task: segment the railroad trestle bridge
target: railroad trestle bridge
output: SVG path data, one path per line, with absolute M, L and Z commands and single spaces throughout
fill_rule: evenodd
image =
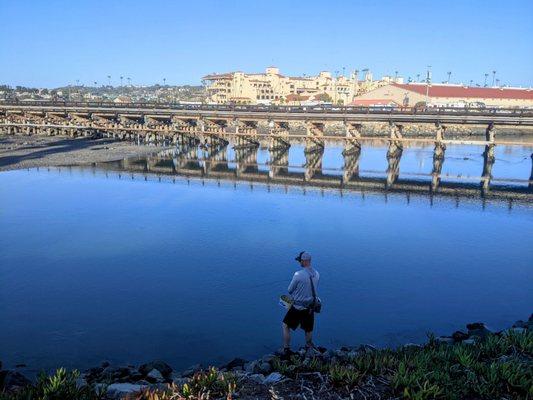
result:
M 434 143 L 432 190 L 437 190 L 447 144 L 469 144 L 485 146 L 482 186 L 488 191 L 494 159 L 494 147 L 499 144 L 510 145 L 520 145 L 524 143 L 496 139 L 495 126 L 518 127 L 533 127 L 533 110 L 523 109 L 511 109 L 399 108 L 339 107 L 313 106 L 308 107 L 174 104 L 128 104 L 69 102 L 14 102 L 0 104 L 0 130 L 5 134 L 33 134 L 110 137 L 144 143 L 172 144 L 183 148 L 199 146 L 215 150 L 227 145 L 232 140 L 237 156 L 244 160 L 261 143 L 266 141 L 273 160 L 283 159 L 293 140 L 304 141 L 308 168 L 308 175 L 319 169 L 325 142 L 332 139 L 344 141 L 345 174 L 356 172 L 362 144 L 365 140 L 375 140 L 376 136 L 363 136 L 363 124 L 379 122 L 388 125 L 388 131 L 382 139 L 388 142 L 387 158 L 388 162 L 387 186 L 393 185 L 397 178 L 400 159 L 405 142 Z M 485 126 L 485 140 L 459 139 L 450 140 L 446 136 L 447 126 L 456 124 Z M 426 124 L 433 137 L 412 137 L 404 135 L 404 127 L 408 124 Z M 341 123 L 344 127 L 342 135 L 328 136 L 325 132 L 329 123 Z M 305 134 L 294 134 L 290 132 L 290 124 L 296 122 L 305 125 Z M 267 129 L 259 129 L 260 123 Z

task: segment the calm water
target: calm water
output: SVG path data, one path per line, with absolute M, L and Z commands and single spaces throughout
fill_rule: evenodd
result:
M 533 206 L 490 201 L 483 207 L 479 199 L 454 199 L 413 196 L 408 204 L 403 194 L 339 194 L 335 191 L 305 191 L 297 187 L 287 190 L 256 185 L 208 182 L 149 178 L 131 178 L 97 170 L 57 168 L 0 173 L 0 359 L 9 366 L 23 362 L 34 368 L 49 368 L 61 365 L 85 368 L 106 359 L 118 363 L 135 363 L 162 357 L 178 369 L 198 362 L 219 364 L 235 356 L 254 357 L 278 348 L 280 340 L 280 321 L 284 312 L 277 302 L 297 267 L 292 258 L 303 249 L 310 252 L 322 278 L 319 291 L 324 303 L 324 312 L 318 317 L 316 343 L 327 346 L 364 343 L 388 345 L 423 341 L 428 330 L 446 335 L 472 321 L 484 321 L 497 330 L 533 312 Z M 497 148 L 493 176 L 527 179 L 531 171 L 530 148 Z M 483 163 L 479 147 L 449 148 L 442 173 L 480 176 Z M 401 172 L 432 172 L 432 147 L 405 149 L 400 166 Z M 386 170 L 385 147 L 366 148 L 361 157 L 361 170 Z M 339 147 L 325 150 L 324 167 L 341 168 Z M 298 147 L 291 149 L 291 163 L 303 164 L 304 156 Z M 296 334 L 296 343 L 302 343 L 302 334 Z M 260 152 L 258 162 L 268 157 Z

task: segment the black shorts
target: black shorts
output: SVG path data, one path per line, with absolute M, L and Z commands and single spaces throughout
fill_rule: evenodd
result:
M 313 331 L 314 325 L 314 313 L 307 309 L 301 310 L 291 307 L 288 311 L 283 320 L 283 321 L 290 329 L 294 330 L 300 326 L 305 332 L 309 332 Z

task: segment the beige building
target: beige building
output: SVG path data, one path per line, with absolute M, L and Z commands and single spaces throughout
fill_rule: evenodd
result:
M 220 74 L 213 74 L 202 77 L 207 89 L 209 100 L 216 103 L 233 103 L 254 104 L 258 103 L 271 104 L 295 104 L 325 102 L 330 102 L 334 104 L 349 104 L 358 94 L 377 87 L 381 84 L 387 84 L 389 81 L 373 81 L 371 73 L 367 71 L 364 80 L 359 81 L 357 77 L 357 70 L 348 77 L 343 76 L 333 77 L 330 72 L 321 72 L 315 76 L 292 77 L 281 75 L 277 67 L 268 67 L 264 73 L 250 74 L 239 72 L 235 72 Z
M 351 104 L 356 105 L 381 105 L 389 103 L 404 106 L 414 106 L 418 103 L 423 103 L 427 101 L 429 106 L 472 107 L 533 107 L 533 89 L 502 87 L 469 87 L 461 85 L 412 83 L 407 84 L 391 83 L 357 96 Z

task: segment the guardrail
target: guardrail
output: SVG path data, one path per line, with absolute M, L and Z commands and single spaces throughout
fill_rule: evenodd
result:
M 0 108 L 16 107 L 50 107 L 73 108 L 113 108 L 118 110 L 123 109 L 141 109 L 179 111 L 181 110 L 200 111 L 251 112 L 278 113 L 290 113 L 351 114 L 407 115 L 420 115 L 437 116 L 441 115 L 480 116 L 533 117 L 533 109 L 525 108 L 485 108 L 431 107 L 422 108 L 416 107 L 389 107 L 383 106 L 377 107 L 316 105 L 312 106 L 266 105 L 243 105 L 221 104 L 193 104 L 171 103 L 141 103 L 88 102 L 44 101 L 11 101 L 7 102 L 0 102 Z

